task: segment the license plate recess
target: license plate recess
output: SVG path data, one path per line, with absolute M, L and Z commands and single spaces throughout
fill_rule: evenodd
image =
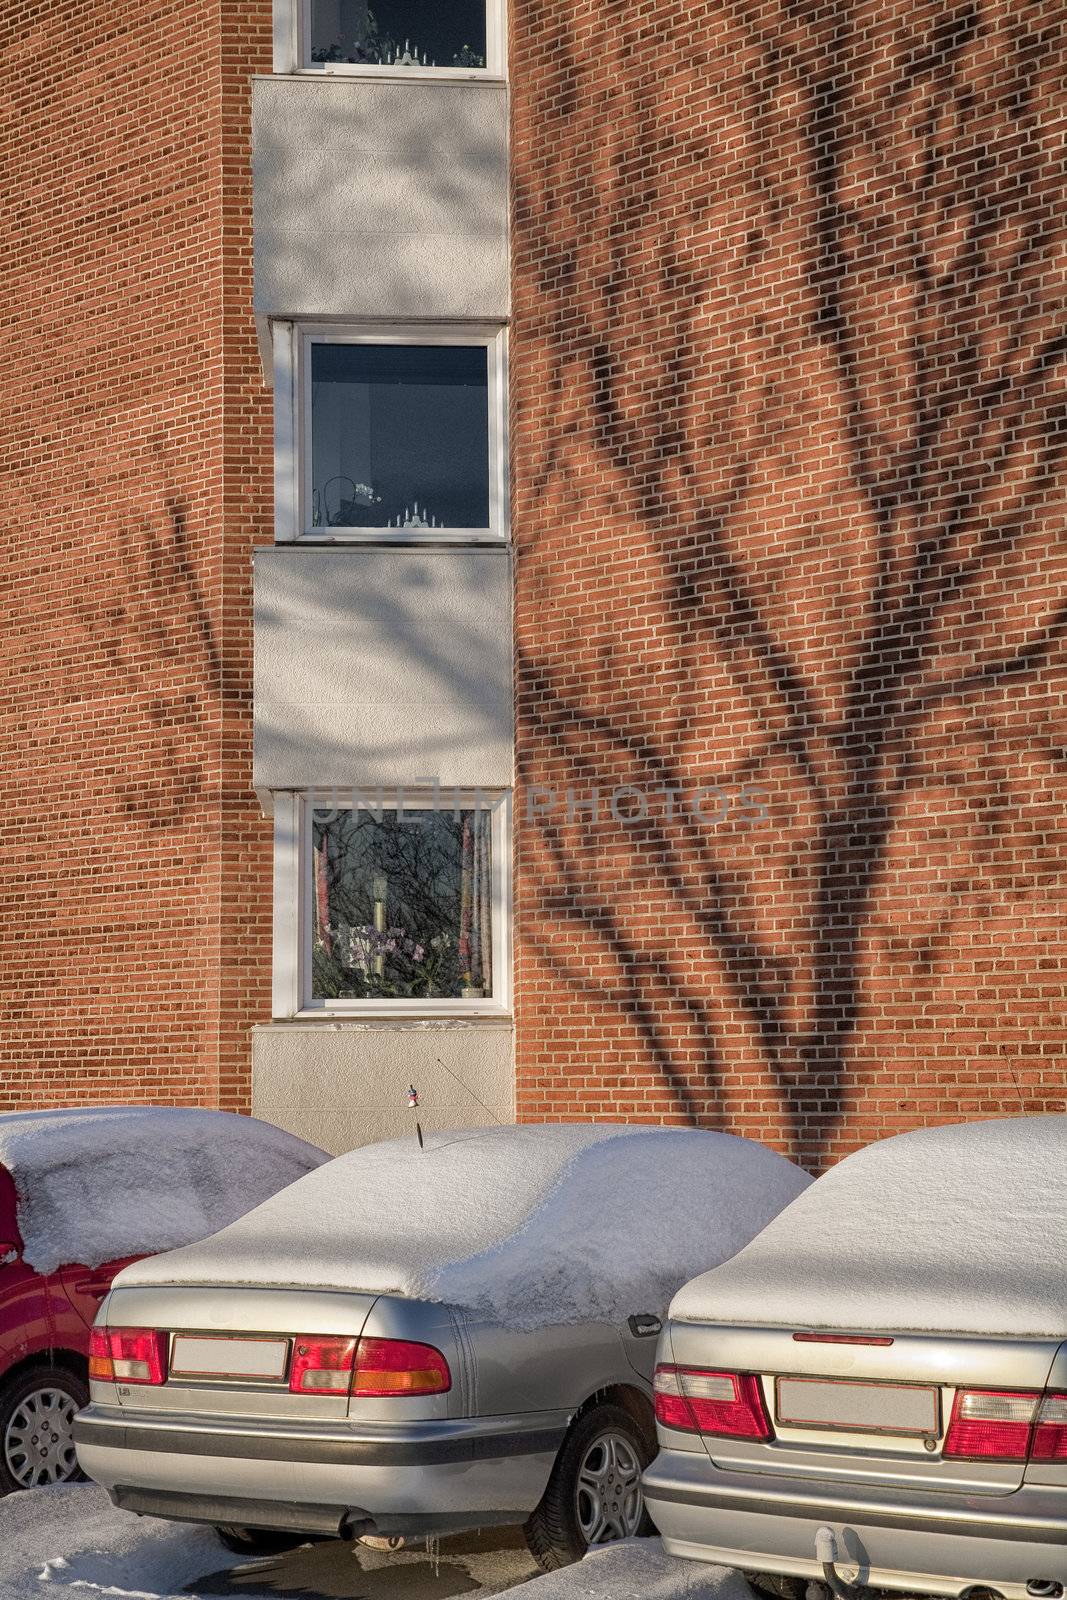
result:
M 936 1386 L 867 1382 L 860 1380 L 833 1380 L 779 1377 L 776 1381 L 776 1416 L 781 1425 L 832 1431 L 855 1432 L 911 1437 L 937 1437 L 940 1430 L 940 1391 Z
M 169 1373 L 175 1377 L 223 1377 L 280 1381 L 285 1377 L 288 1361 L 289 1343 L 287 1339 L 234 1338 L 177 1334 L 173 1338 Z

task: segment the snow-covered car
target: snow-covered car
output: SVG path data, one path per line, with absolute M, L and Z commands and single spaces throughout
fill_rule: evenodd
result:
M 197 1109 L 106 1107 L 0 1114 L 0 1493 L 66 1480 L 78 1471 L 71 1430 L 74 1413 L 89 1399 L 86 1383 L 91 1326 L 116 1272 L 132 1258 L 189 1243 L 223 1227 L 279 1189 L 330 1159 L 326 1153 L 272 1126 L 246 1117 Z
M 1067 1223 L 1067 1116 L 1047 1116 L 920 1130 L 870 1145 L 828 1171 L 734 1259 L 688 1284 L 675 1296 L 661 1341 L 655 1383 L 660 1453 L 645 1477 L 646 1498 L 669 1552 L 745 1570 L 776 1596 L 803 1595 L 808 1579 L 857 1580 L 870 1588 L 959 1596 L 1060 1597 L 1067 1586 L 1067 1281 L 1062 1249 Z
M 651 1388 L 655 1342 L 670 1295 L 687 1277 L 737 1251 L 811 1180 L 799 1168 L 759 1144 L 722 1134 L 678 1129 L 575 1125 L 498 1128 L 380 1144 L 342 1156 L 201 1245 L 135 1264 L 117 1280 L 94 1332 L 90 1406 L 74 1427 L 79 1460 L 118 1505 L 140 1513 L 215 1524 L 233 1549 L 274 1548 L 305 1535 L 423 1535 L 525 1520 L 531 1550 L 545 1568 L 563 1564 L 593 1546 L 644 1528 L 640 1474 L 655 1449 Z

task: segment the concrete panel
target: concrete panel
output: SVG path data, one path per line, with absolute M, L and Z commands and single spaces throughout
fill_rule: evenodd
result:
M 510 554 L 505 548 L 414 549 L 349 547 L 342 550 L 284 547 L 255 552 L 254 784 L 258 790 L 430 783 L 488 788 L 510 788 L 513 768 L 513 717 Z
M 259 318 L 505 319 L 509 304 L 508 238 L 507 99 L 503 84 L 266 78 L 253 83 L 253 127 L 255 303 Z
M 337 1024 L 275 1024 L 253 1029 L 252 1113 L 336 1154 L 382 1138 L 414 1136 L 414 1118 L 407 1109 L 408 1083 L 416 1084 L 422 1101 L 421 1120 L 425 1131 L 506 1123 L 514 1120 L 513 1034 L 510 1024 L 438 1023 L 349 1023 Z

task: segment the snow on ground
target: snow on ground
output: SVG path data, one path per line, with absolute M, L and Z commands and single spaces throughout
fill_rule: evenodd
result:
M 27 1263 L 43 1274 L 72 1262 L 91 1268 L 128 1255 L 174 1249 L 214 1232 L 330 1159 L 324 1152 L 266 1123 L 233 1114 L 195 1109 L 122 1106 L 0 1114 L 0 1163 L 13 1175 L 17 1196 L 17 1217 Z
M 1062 1242 L 1067 1223 L 1067 1115 L 1009 1119 L 920 1130 L 867 1146 L 826 1173 L 734 1259 L 686 1285 L 672 1302 L 671 1315 L 681 1320 L 918 1332 L 927 1331 L 1061 1338 L 1067 1337 L 1067 1280 L 1062 1267 Z
M 753 1592 L 739 1572 L 717 1566 L 683 1560 L 666 1555 L 658 1538 L 628 1540 L 591 1553 L 581 1562 L 558 1572 L 537 1578 L 522 1589 L 522 1600 L 629 1600 L 754 1600 Z
M 526 1327 L 664 1311 L 669 1297 L 685 1280 L 732 1255 L 811 1182 L 799 1168 L 757 1143 L 710 1131 L 584 1124 L 512 1127 L 432 1135 L 422 1152 L 413 1138 L 366 1147 L 336 1159 L 204 1243 L 135 1264 L 121 1275 L 119 1284 L 253 1283 L 270 1286 L 309 1286 L 388 1293 L 464 1306 L 473 1312 Z
M 238 1561 L 226 1552 L 212 1532 L 129 1515 L 113 1508 L 103 1490 L 94 1485 L 76 1484 L 24 1491 L 0 1499 L 0 1592 L 5 1600 L 60 1600 L 66 1590 L 87 1600 L 93 1595 L 151 1600 L 188 1600 L 187 1583 Z M 262 1600 L 251 1589 L 247 1600 Z
M 442 1600 L 476 1592 L 488 1597 L 525 1581 L 536 1569 L 517 1530 L 499 1529 L 442 1540 L 439 1554 L 429 1553 L 420 1542 L 394 1555 L 339 1541 L 319 1542 L 276 1557 L 240 1559 L 226 1551 L 210 1530 L 136 1517 L 113 1508 L 101 1488 L 80 1484 L 40 1489 L 0 1498 L 0 1597 L 4 1600 L 213 1600 L 220 1595 L 236 1600 Z

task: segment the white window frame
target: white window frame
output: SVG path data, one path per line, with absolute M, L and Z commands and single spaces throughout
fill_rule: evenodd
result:
M 508 539 L 510 531 L 507 446 L 507 328 L 484 324 L 370 325 L 275 322 L 273 328 L 275 415 L 275 534 L 277 542 L 418 544 L 425 543 L 497 544 Z M 329 528 L 312 525 L 311 372 L 310 349 L 316 343 L 463 346 L 483 346 L 487 349 L 488 399 L 489 527 L 484 529 Z
M 341 77 L 386 78 L 399 81 L 452 81 L 500 83 L 505 78 L 507 33 L 506 0 L 485 0 L 487 32 L 485 69 L 446 67 L 419 67 L 399 68 L 385 65 L 311 62 L 310 16 L 312 0 L 274 0 L 274 73 L 305 74 L 315 77 Z
M 383 787 L 383 809 L 425 809 L 433 803 L 448 809 L 491 805 L 493 995 L 486 998 L 368 1000 L 316 998 L 312 993 L 312 844 L 311 813 L 314 808 L 351 808 L 351 798 L 332 791 L 278 792 L 274 796 L 273 1017 L 282 1020 L 454 1017 L 508 1017 L 511 1013 L 512 976 L 511 791 L 454 790 L 443 786 L 437 795 L 426 789 Z M 365 792 L 367 803 L 376 809 L 378 790 Z

